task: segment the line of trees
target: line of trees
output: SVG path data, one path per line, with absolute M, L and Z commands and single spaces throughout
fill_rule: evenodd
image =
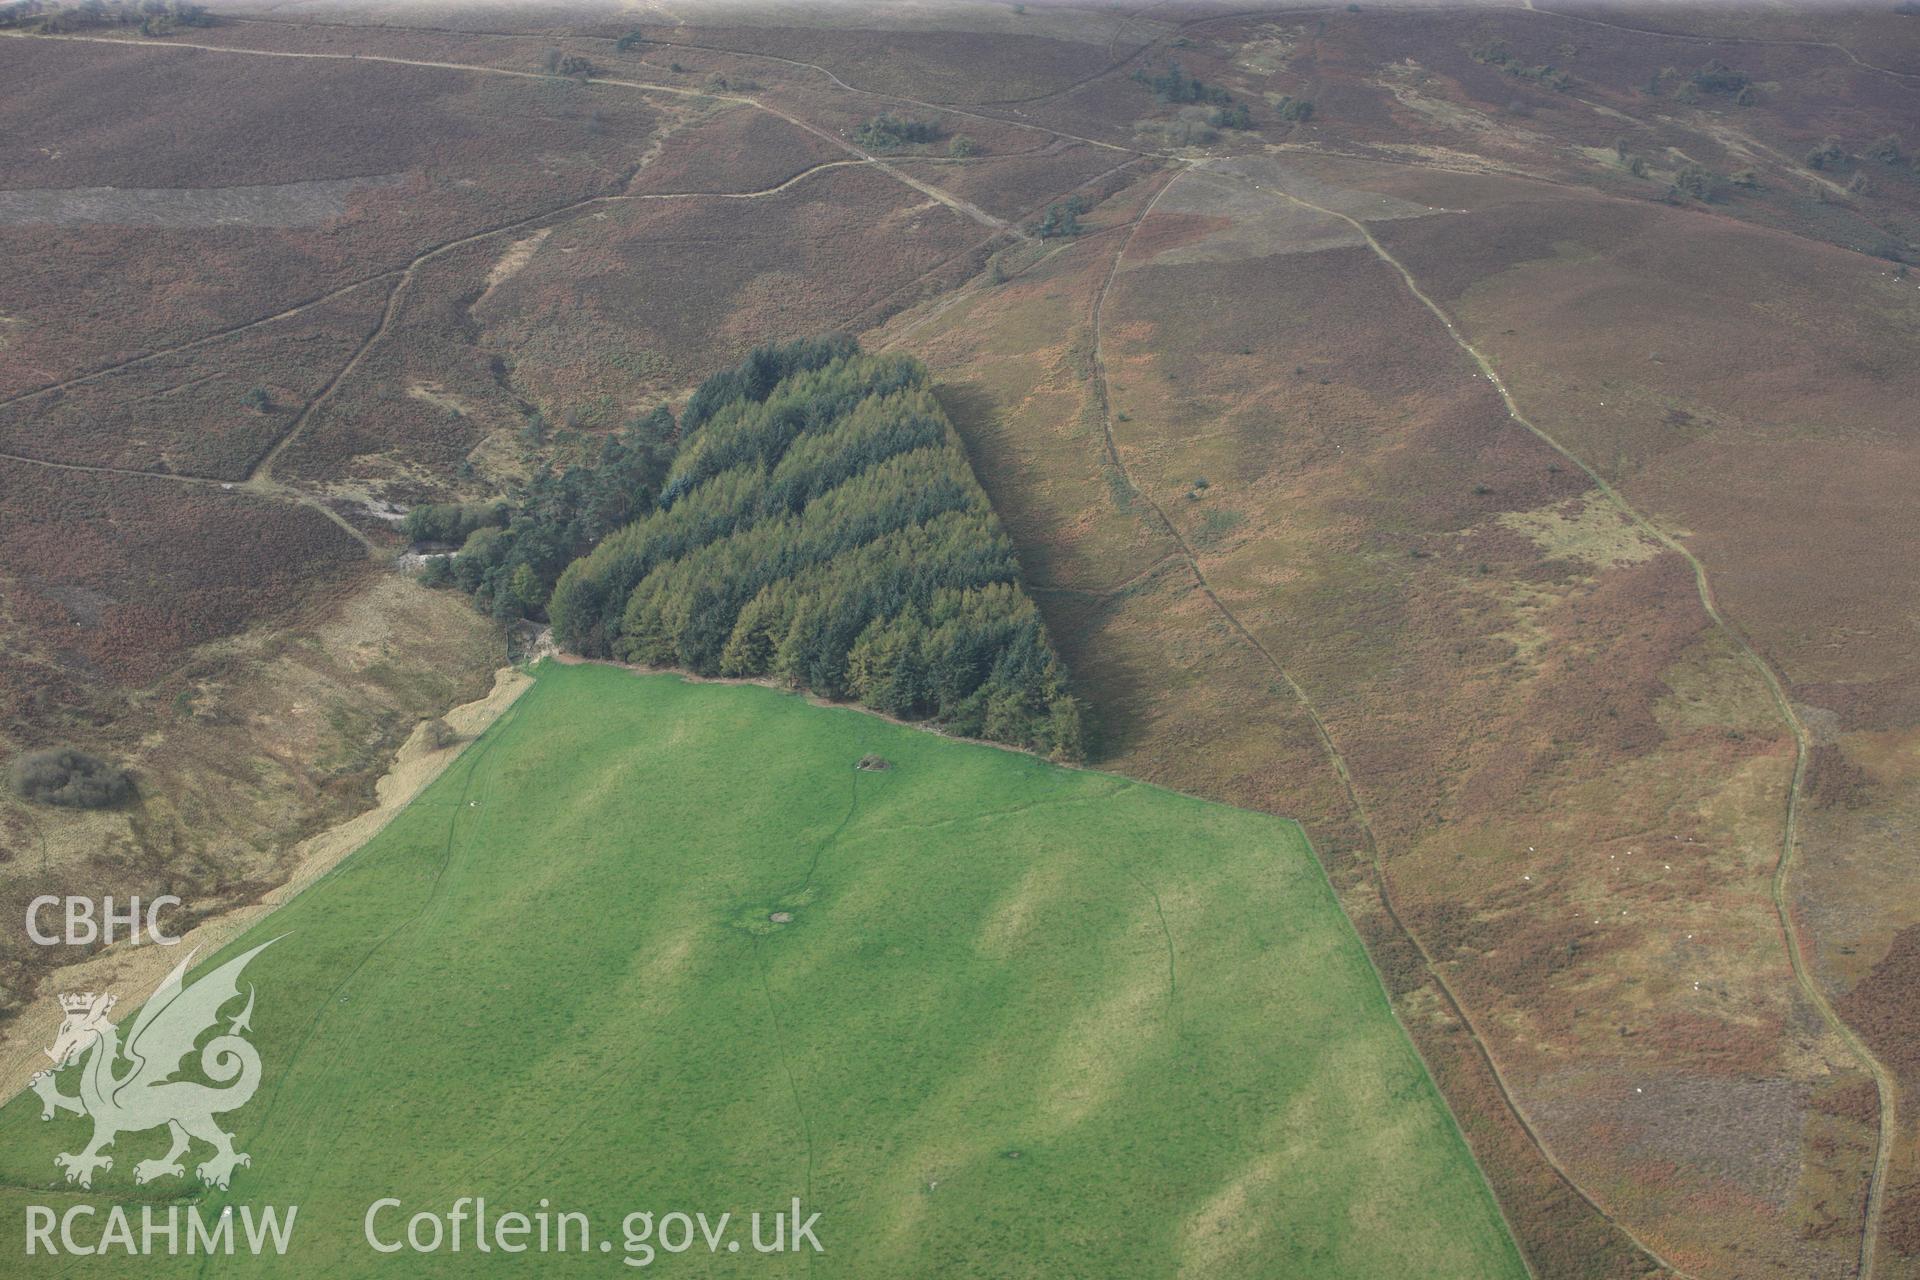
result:
M 575 652 L 722 676 L 773 677 L 828 697 L 847 699 L 905 718 L 932 718 L 957 731 L 1077 760 L 1083 751 L 1080 709 L 1035 607 L 1018 583 L 1018 562 L 918 362 L 902 356 L 861 354 L 853 340 L 835 336 L 762 349 L 701 385 L 683 415 L 683 438 L 651 512 L 602 540 L 561 574 L 546 606 L 558 643 Z

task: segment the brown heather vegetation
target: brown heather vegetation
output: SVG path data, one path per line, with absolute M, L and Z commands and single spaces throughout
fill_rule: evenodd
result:
M 602 96 L 577 86 L 342 61 L 300 61 L 7 40 L 0 44 L 0 78 L 24 86 L 0 104 L 0 182 L 13 187 L 232 185 L 319 178 L 405 175 L 355 194 L 346 213 L 323 226 L 266 230 L 227 226 L 157 231 L 110 226 L 0 225 L 0 249 L 12 268 L 0 281 L 0 314 L 40 318 L 10 335 L 0 397 L 9 396 L 268 317 L 406 264 L 433 246 L 620 188 L 642 159 L 657 115 L 638 95 Z M 193 129 L 176 129 L 72 91 L 76 82 L 118 84 L 126 101 L 194 101 L 215 114 L 195 113 Z M 32 137 L 59 137 L 46 155 Z
M 0 451 L 65 463 L 154 471 L 224 480 L 243 480 L 274 442 L 290 430 L 303 405 L 323 388 L 376 325 L 385 299 L 379 283 L 362 286 L 299 314 L 184 351 L 133 364 L 70 387 L 27 396 L 0 407 Z M 248 402 L 255 389 L 268 393 L 264 408 Z
M 663 192 L 751 192 L 773 187 L 825 162 L 848 160 L 848 154 L 823 139 L 769 113 L 744 106 L 728 105 L 666 133 L 658 156 L 638 173 L 626 190 L 636 193 Z
M 307 606 L 318 596 L 351 583 L 367 571 L 364 551 L 318 514 L 293 504 L 163 479 L 56 471 L 10 463 L 0 469 L 0 564 L 8 584 L 7 630 L 13 651 L 79 669 L 88 680 L 115 687 L 145 685 L 174 667 L 196 646 Z M 47 701 L 30 678 L 0 691 L 12 721 Z
M 1023 221 L 1063 191 L 1085 182 L 1091 187 L 1085 194 L 1096 202 L 1138 176 L 1137 171 L 1122 166 L 1139 163 L 1131 157 L 1103 149 L 1063 142 L 1015 155 L 988 154 L 960 163 L 936 160 L 902 162 L 901 169 L 1011 221 Z
M 1112 65 L 1101 44 L 1043 38 L 1017 32 L 868 31 L 826 28 L 752 26 L 708 28 L 691 35 L 669 29 L 650 31 L 666 44 L 709 45 L 815 64 L 865 89 L 957 105 L 1016 101 L 1059 91 Z

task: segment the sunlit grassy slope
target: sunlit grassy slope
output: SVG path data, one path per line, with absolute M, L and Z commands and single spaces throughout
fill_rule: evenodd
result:
M 1491 1200 L 1294 825 L 773 693 L 550 663 L 521 702 L 373 843 L 239 944 L 286 934 L 249 968 L 266 1079 L 252 1104 L 223 1118 L 254 1163 L 199 1205 L 299 1205 L 293 1243 L 285 1259 L 19 1259 L 24 1206 L 203 1195 L 195 1183 L 132 1185 L 133 1164 L 164 1149 L 163 1132 L 123 1135 L 90 1198 L 51 1188 L 54 1152 L 79 1148 L 88 1126 L 69 1115 L 44 1125 L 31 1095 L 0 1110 L 0 1177 L 10 1274 L 419 1275 L 623 1273 L 620 1221 L 630 1210 L 732 1212 L 786 1208 L 794 1196 L 819 1213 L 820 1256 L 693 1251 L 654 1262 L 676 1275 L 1507 1277 L 1523 1273 Z M 383 1238 L 398 1238 L 405 1211 L 446 1210 L 459 1195 L 485 1195 L 492 1213 L 568 1208 L 592 1215 L 594 1250 L 562 1255 L 373 1253 L 360 1232 L 368 1204 L 395 1195 L 407 1209 L 381 1219 Z M 870 752 L 892 768 L 856 770 Z

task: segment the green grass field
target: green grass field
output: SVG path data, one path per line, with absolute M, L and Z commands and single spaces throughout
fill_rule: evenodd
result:
M 31 1094 L 0 1109 L 0 1208 L 7 1275 L 300 1275 L 626 1274 L 621 1219 L 631 1211 L 733 1213 L 732 1238 L 747 1241 L 746 1214 L 805 1204 L 823 1254 L 692 1251 L 653 1259 L 668 1274 L 852 1276 L 1510 1277 L 1524 1274 L 1492 1201 L 1294 824 L 903 727 L 767 690 L 546 664 L 535 687 L 382 835 L 230 950 L 286 934 L 247 969 L 265 1077 L 253 1102 L 221 1119 L 253 1161 L 223 1193 L 176 1180 L 135 1187 L 133 1164 L 164 1152 L 164 1131 L 123 1135 L 91 1195 L 59 1185 L 52 1155 L 83 1145 L 91 1125 L 67 1114 L 44 1124 Z M 300 1206 L 285 1258 L 20 1258 L 26 1206 L 162 1202 L 193 1197 L 209 1218 L 227 1204 Z M 591 1253 L 505 1255 L 459 1252 L 375 1254 L 361 1234 L 367 1206 L 388 1195 L 404 1202 L 378 1222 L 390 1242 L 416 1210 L 444 1214 L 460 1195 L 485 1196 L 490 1213 L 579 1210 L 594 1224 Z M 892 762 L 883 773 L 853 768 L 869 752 Z

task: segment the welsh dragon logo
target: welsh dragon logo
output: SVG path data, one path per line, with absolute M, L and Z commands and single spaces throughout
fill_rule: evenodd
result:
M 215 1121 L 216 1114 L 236 1110 L 252 1098 L 261 1079 L 261 1058 L 242 1033 L 249 1031 L 255 996 L 249 985 L 245 1007 L 198 1051 L 200 1072 L 219 1087 L 173 1078 L 205 1032 L 217 1025 L 221 1008 L 239 996 L 239 977 L 246 965 L 276 938 L 242 954 L 187 987 L 183 981 L 192 953 L 178 964 L 139 1011 L 123 1046 L 116 1026 L 107 1019 L 116 999 L 112 995 L 64 995 L 59 998 L 66 1015 L 52 1048 L 46 1051 L 56 1065 L 35 1075 L 30 1086 L 42 1100 L 44 1121 L 65 1110 L 93 1118 L 95 1131 L 83 1151 L 54 1156 L 69 1183 L 90 1188 L 95 1169 L 111 1170 L 112 1158 L 101 1153 L 121 1134 L 168 1126 L 172 1147 L 162 1159 L 139 1161 L 134 1170 L 136 1183 L 185 1174 L 180 1160 L 195 1138 L 214 1147 L 213 1155 L 195 1169 L 201 1181 L 226 1189 L 235 1167 L 251 1163 Z M 61 1072 L 78 1064 L 79 1095 L 62 1095 L 56 1079 Z

